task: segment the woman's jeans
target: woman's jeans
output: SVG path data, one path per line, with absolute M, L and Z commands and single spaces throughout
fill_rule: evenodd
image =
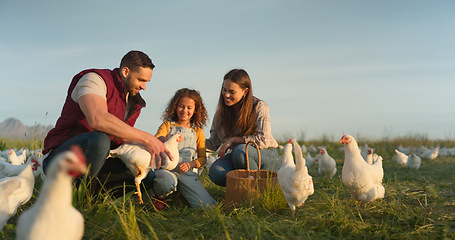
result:
M 239 169 L 246 169 L 247 166 L 246 161 L 246 157 L 245 148 L 246 144 L 240 144 L 235 147 L 232 152 L 225 155 L 225 158 L 220 158 L 215 161 L 210 168 L 209 173 L 209 178 L 217 185 L 222 186 L 226 186 L 226 175 L 228 171 Z M 269 148 L 260 150 L 261 158 L 261 170 L 267 170 L 277 172 L 281 164 L 276 148 Z M 256 148 L 250 145 L 248 147 L 249 169 L 252 170 L 258 170 L 258 156 Z

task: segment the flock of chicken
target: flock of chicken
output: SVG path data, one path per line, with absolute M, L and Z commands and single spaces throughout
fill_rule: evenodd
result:
M 45 175 L 42 168 L 43 157 L 40 150 L 30 152 L 25 147 L 16 152 L 12 149 L 0 152 L 0 232 L 4 228 L 9 218 L 17 212 L 18 207 L 29 201 L 33 193 L 36 177 L 41 176 L 43 183 L 38 198 L 34 204 L 20 215 L 16 227 L 16 239 L 82 239 L 84 231 L 84 220 L 80 212 L 73 207 L 72 202 L 73 179 L 87 173 L 87 166 L 85 157 L 80 147 L 74 146 L 71 149 L 60 153 L 55 156 L 47 168 Z M 110 151 L 109 157 L 117 157 L 121 159 L 135 176 L 135 181 L 139 202 L 143 203 L 141 191 L 139 186 L 142 180 L 147 176 L 148 172 L 157 167 L 150 165 L 151 154 L 143 146 L 135 144 L 126 143 L 115 149 Z M 181 134 L 176 134 L 167 140 L 164 144 L 176 160 L 172 161 L 166 156 L 162 168 L 172 170 L 177 166 L 179 157 L 178 144 L 182 139 Z
M 34 204 L 20 215 L 16 227 L 16 239 L 81 239 L 84 232 L 84 220 L 82 214 L 72 206 L 72 195 L 73 179 L 87 173 L 86 161 L 81 149 L 77 147 L 74 147 L 70 150 L 58 153 L 48 167 L 46 175 L 43 174 L 41 152 L 33 152 L 26 161 L 27 152 L 26 148 L 20 150 L 17 155 L 13 149 L 6 152 L 1 152 L 0 163 L 0 211 L 0 230 L 2 230 L 11 216 L 15 214 L 19 206 L 26 203 L 32 196 L 35 184 L 35 178 L 40 175 L 44 182 L 40 190 L 40 194 Z
M 84 232 L 84 221 L 81 213 L 72 206 L 72 188 L 73 179 L 87 173 L 86 159 L 80 148 L 74 147 L 56 155 L 48 167 L 45 176 L 42 169 L 42 161 L 43 157 L 40 150 L 30 151 L 25 148 L 17 151 L 9 150 L 0 152 L 0 232 L 6 224 L 9 218 L 15 214 L 19 206 L 26 203 L 32 196 L 36 179 L 39 175 L 44 180 L 39 195 L 34 204 L 20 215 L 16 227 L 16 239 L 81 239 Z M 318 173 L 329 178 L 333 177 L 336 173 L 336 162 L 328 153 L 325 148 L 321 147 L 317 156 L 311 157 L 310 152 L 316 150 L 311 147 L 304 159 L 302 152 L 308 151 L 304 145 L 300 146 L 295 139 L 291 139 L 282 149 L 281 166 L 278 172 L 278 180 L 286 200 L 291 210 L 292 216 L 295 216 L 296 207 L 303 206 L 308 197 L 314 193 L 313 181 L 307 170 L 318 164 Z M 353 199 L 365 204 L 380 198 L 384 198 L 385 190 L 382 184 L 384 173 L 382 166 L 382 157 L 374 154 L 371 148 L 360 149 L 355 139 L 348 135 L 343 135 L 339 142 L 344 144 L 345 157 L 341 175 L 343 184 L 350 192 Z M 133 144 L 125 144 L 120 147 L 111 151 L 110 156 L 119 157 L 136 177 L 137 195 L 141 204 L 142 200 L 139 185 L 148 172 L 157 167 L 149 165 L 150 155 L 143 147 Z M 404 148 L 400 146 L 396 150 L 398 163 L 408 167 L 419 169 L 421 158 L 433 159 L 442 153 L 438 146 L 436 149 L 416 149 Z M 177 134 L 170 138 L 165 144 L 172 154 L 178 160 L 178 144 L 183 138 Z M 164 169 L 174 169 L 179 161 L 170 161 L 167 157 Z M 208 155 L 207 164 L 208 169 L 215 159 L 212 155 Z M 444 150 L 446 155 L 455 155 L 455 148 Z M 292 153 L 294 149 L 295 161 Z M 59 223 L 57 228 L 54 223 Z
M 278 172 L 278 180 L 293 217 L 295 216 L 295 210 L 297 206 L 303 206 L 309 195 L 313 195 L 314 191 L 312 177 L 308 174 L 308 169 L 314 167 L 318 162 L 318 173 L 331 179 L 336 173 L 336 162 L 328 153 L 325 147 L 319 147 L 319 153 L 313 158 L 309 152 L 317 152 L 317 148 L 312 145 L 309 149 L 304 145 L 299 146 L 296 140 L 291 139 L 286 145 L 278 147 L 282 154 L 281 160 L 282 164 Z M 357 200 L 359 204 L 362 203 L 366 204 L 377 199 L 384 198 L 385 189 L 382 183 L 384 173 L 382 165 L 383 157 L 373 153 L 373 149 L 366 145 L 362 148 L 359 147 L 355 139 L 349 135 L 343 135 L 340 142 L 344 144 L 343 148 L 345 155 L 341 176 L 343 185 L 349 190 L 353 199 Z M 410 168 L 419 169 L 421 162 L 421 158 L 432 160 L 441 154 L 439 146 L 433 149 L 429 149 L 423 146 L 419 148 L 405 148 L 400 146 L 395 150 L 397 163 Z M 445 148 L 443 155 L 455 155 L 455 148 Z M 292 153 L 292 149 L 294 149 L 295 157 L 295 165 Z M 302 153 L 308 151 L 305 159 Z

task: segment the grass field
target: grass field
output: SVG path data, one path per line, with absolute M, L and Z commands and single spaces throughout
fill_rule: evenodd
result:
M 223 203 L 224 197 L 224 189 L 211 183 L 207 176 L 207 170 L 202 174 L 201 181 L 218 203 L 218 207 L 202 210 L 190 209 L 177 197 L 170 199 L 166 210 L 157 212 L 149 200 L 143 205 L 137 204 L 137 198 L 130 193 L 122 198 L 114 198 L 108 194 L 95 196 L 86 192 L 83 186 L 74 190 L 74 205 L 81 211 L 85 218 L 85 239 L 455 239 L 455 157 L 441 156 L 433 160 L 423 160 L 419 171 L 402 167 L 394 161 L 394 150 L 400 143 L 404 146 L 437 145 L 451 147 L 455 146 L 453 141 L 433 141 L 417 138 L 399 138 L 369 142 L 368 145 L 375 148 L 375 152 L 383 157 L 384 178 L 383 183 L 386 190 L 385 198 L 371 203 L 366 206 L 358 206 L 341 182 L 341 170 L 345 154 L 340 150 L 341 144 L 324 140 L 304 143 L 317 146 L 326 145 L 329 154 L 337 161 L 337 173 L 332 180 L 319 176 L 316 168 L 309 169 L 314 181 L 315 193 L 308 198 L 304 207 L 298 208 L 294 220 L 291 216 L 290 211 L 280 191 L 272 191 L 264 194 L 260 200 L 232 209 L 225 208 Z M 10 219 L 0 236 L 1 239 L 14 239 L 15 225 L 19 214 L 33 204 L 39 192 L 40 181 L 37 182 L 34 195 L 28 203 L 20 207 L 17 214 Z M 0 146 L 4 148 L 12 148 L 11 142 L 3 140 Z M 33 146 L 41 146 L 35 142 Z

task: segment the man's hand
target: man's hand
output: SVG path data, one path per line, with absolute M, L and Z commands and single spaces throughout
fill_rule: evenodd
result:
M 167 155 L 172 162 L 174 160 L 172 155 L 170 152 L 164 145 L 160 140 L 152 136 L 151 140 L 146 146 L 145 144 L 146 149 L 150 152 L 151 156 L 150 165 L 152 166 L 154 163 L 157 169 L 164 165 L 166 158 Z

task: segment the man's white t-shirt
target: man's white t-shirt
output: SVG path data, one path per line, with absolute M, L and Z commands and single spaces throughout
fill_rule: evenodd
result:
M 76 102 L 77 103 L 79 103 L 79 98 L 84 95 L 87 94 L 94 94 L 98 95 L 102 97 L 106 100 L 107 91 L 107 87 L 104 81 L 101 76 L 96 73 L 92 72 L 89 72 L 81 77 L 72 92 L 71 95 L 72 100 Z
M 107 87 L 104 81 L 101 76 L 94 72 L 90 72 L 83 75 L 78 82 L 72 92 L 71 95 L 72 100 L 79 104 L 79 98 L 87 94 L 94 94 L 98 95 L 102 97 L 106 100 L 107 91 Z M 126 98 L 126 109 L 129 110 L 125 112 L 124 121 L 128 115 L 130 107 L 128 103 L 128 99 L 129 93 L 127 93 Z

